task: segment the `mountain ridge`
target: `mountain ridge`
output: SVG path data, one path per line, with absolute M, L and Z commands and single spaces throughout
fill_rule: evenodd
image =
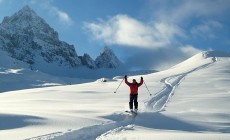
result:
M 55 65 L 56 68 L 62 67 L 65 69 L 76 69 L 76 73 L 78 67 L 84 66 L 90 69 L 96 69 L 100 68 L 89 55 L 85 57 L 78 56 L 74 46 L 67 43 L 59 40 L 58 33 L 51 27 L 49 25 L 44 19 L 40 17 L 27 5 L 17 12 L 11 16 L 5 17 L 0 25 L 0 49 L 4 50 L 12 57 L 16 59 L 24 62 L 30 65 L 31 69 L 35 70 L 50 71 L 42 66 L 49 64 Z M 114 63 L 113 65 L 118 67 L 121 63 L 119 60 L 111 61 L 115 55 L 112 51 L 113 55 L 107 60 Z M 106 67 L 109 68 L 117 68 L 115 67 Z M 90 60 L 92 62 L 86 62 Z

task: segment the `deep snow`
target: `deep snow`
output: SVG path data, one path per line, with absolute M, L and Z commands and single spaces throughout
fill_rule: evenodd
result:
M 122 78 L 117 77 L 113 80 L 107 79 L 107 83 L 100 80 L 92 82 L 73 85 L 41 88 L 4 92 L 0 96 L 0 137 L 11 140 L 26 139 L 32 139 L 36 140 L 41 139 L 46 140 L 53 139 L 57 140 L 70 139 L 79 139 L 84 140 L 96 139 L 101 140 L 110 139 L 136 139 L 179 140 L 183 139 L 190 140 L 201 140 L 205 139 L 214 140 L 218 139 L 225 140 L 230 139 L 230 102 L 229 104 L 230 96 L 230 54 L 217 52 L 204 52 L 198 54 L 187 60 L 167 70 L 151 74 L 132 76 L 128 79 L 130 80 L 136 77 L 137 81 L 143 76 L 146 84 L 152 95 L 151 97 L 144 84 L 139 88 L 139 112 L 137 116 L 133 117 L 123 112 L 128 109 L 128 87 L 123 83 L 114 95 L 114 91 L 120 83 Z M 10 71 L 16 73 L 20 71 Z M 9 84 L 4 86 L 11 86 Z

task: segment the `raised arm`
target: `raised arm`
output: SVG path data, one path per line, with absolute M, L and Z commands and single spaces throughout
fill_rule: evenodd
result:
M 130 84 L 127 79 L 127 75 L 125 75 L 124 79 L 125 77 L 125 82 L 127 85 L 131 85 Z
M 138 87 L 142 85 L 143 83 L 143 78 L 142 76 L 139 84 L 138 82 Z

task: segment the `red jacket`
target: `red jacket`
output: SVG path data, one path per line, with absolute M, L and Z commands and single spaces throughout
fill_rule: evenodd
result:
M 125 82 L 130 88 L 130 94 L 138 94 L 138 87 L 140 87 L 143 83 L 143 79 L 140 80 L 140 83 L 135 82 L 137 83 L 129 83 L 127 79 L 128 78 L 125 78 Z

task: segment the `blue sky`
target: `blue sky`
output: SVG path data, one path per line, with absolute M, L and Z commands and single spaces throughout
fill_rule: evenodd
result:
M 48 24 L 58 32 L 60 40 L 64 41 L 75 46 L 78 55 L 89 54 L 95 59 L 105 45 L 113 49 L 117 56 L 128 66 L 134 69 L 163 69 L 171 66 L 203 50 L 217 50 L 230 51 L 230 0 L 140 0 L 0 0 L 0 22 L 6 16 L 10 16 L 19 10 L 25 5 L 29 5 L 37 14 L 46 20 Z

